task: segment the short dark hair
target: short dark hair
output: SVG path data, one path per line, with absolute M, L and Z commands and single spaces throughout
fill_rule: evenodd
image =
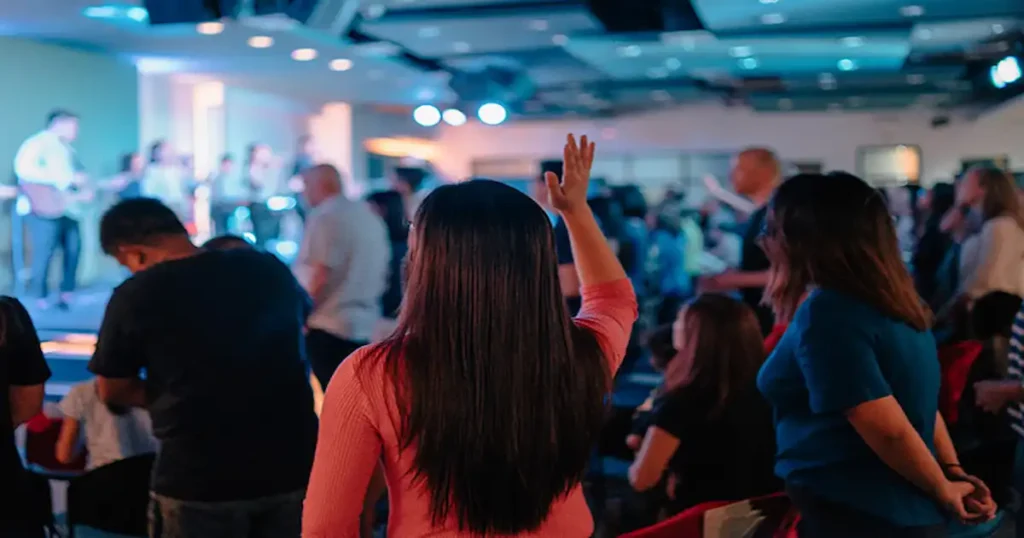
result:
M 426 172 L 422 168 L 410 167 L 397 167 L 394 171 L 396 179 L 406 184 L 413 191 L 419 190 L 426 176 Z
M 77 114 L 65 109 L 55 109 L 50 112 L 47 116 L 46 126 L 52 126 L 54 122 L 63 119 L 76 119 L 78 118 Z
M 157 199 L 141 197 L 119 201 L 105 212 L 100 223 L 100 241 L 103 251 L 109 255 L 113 255 L 119 247 L 127 245 L 150 245 L 159 238 L 170 236 L 188 236 L 187 230 L 174 212 Z

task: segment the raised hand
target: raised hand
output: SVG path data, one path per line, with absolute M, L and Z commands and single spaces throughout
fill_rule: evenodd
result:
M 554 172 L 545 172 L 545 178 L 550 204 L 561 213 L 569 213 L 587 205 L 587 197 L 589 186 L 590 172 L 594 157 L 595 147 L 594 142 L 589 142 L 586 135 L 582 136 L 578 146 L 574 135 L 569 134 L 563 152 L 563 172 L 561 180 Z

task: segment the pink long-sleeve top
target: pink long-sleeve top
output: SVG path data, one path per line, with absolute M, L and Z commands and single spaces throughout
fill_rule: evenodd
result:
M 454 519 L 444 526 L 436 527 L 431 523 L 429 494 L 424 483 L 413 483 L 412 472 L 415 448 L 400 449 L 401 415 L 395 403 L 393 383 L 382 361 L 362 364 L 374 356 L 364 347 L 346 359 L 333 377 L 326 394 L 321 417 L 320 434 L 303 513 L 303 536 L 307 538 L 358 538 L 364 497 L 376 465 L 381 461 L 388 487 L 390 507 L 389 536 L 395 538 L 471 538 L 469 534 L 459 532 Z M 623 279 L 582 288 L 582 308 L 575 320 L 576 325 L 594 333 L 614 375 L 622 362 L 632 326 L 637 317 L 637 302 L 629 280 Z M 565 498 L 556 501 L 541 528 L 529 537 L 587 538 L 593 534 L 593 521 L 581 488 L 578 484 Z

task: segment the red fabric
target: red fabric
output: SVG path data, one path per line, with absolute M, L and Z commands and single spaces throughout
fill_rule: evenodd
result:
M 788 327 L 788 324 L 780 324 L 774 326 L 771 332 L 765 337 L 764 344 L 766 354 L 771 354 L 774 349 L 782 337 Z
M 947 424 L 955 424 L 958 420 L 958 406 L 967 383 L 970 369 L 983 350 L 983 345 L 976 341 L 967 341 L 943 346 L 938 349 L 941 371 L 941 382 L 939 398 L 939 409 Z
M 26 440 L 26 459 L 28 463 L 49 471 L 83 471 L 86 466 L 86 454 L 84 449 L 73 461 L 67 464 L 59 462 L 56 458 L 56 446 L 64 419 L 48 417 L 40 413 L 26 424 L 27 431 Z
M 620 538 L 703 538 L 704 530 L 703 526 L 705 514 L 711 510 L 734 504 L 736 501 L 712 501 L 692 507 L 670 518 L 649 527 L 620 536 Z M 797 538 L 796 527 L 799 520 L 799 516 L 794 508 L 790 508 L 790 512 L 774 535 L 775 538 Z M 752 502 L 779 497 L 784 497 L 785 493 L 779 493 L 751 500 Z

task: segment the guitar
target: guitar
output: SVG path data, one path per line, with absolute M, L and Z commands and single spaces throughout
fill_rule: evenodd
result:
M 73 166 L 75 171 L 75 178 L 71 186 L 66 189 L 60 189 L 52 185 L 27 182 L 19 182 L 19 189 L 29 200 L 32 213 L 42 218 L 58 218 L 65 216 L 77 221 L 85 215 L 88 204 L 95 199 L 95 190 L 88 183 L 88 179 L 84 172 L 84 167 L 72 149 Z

